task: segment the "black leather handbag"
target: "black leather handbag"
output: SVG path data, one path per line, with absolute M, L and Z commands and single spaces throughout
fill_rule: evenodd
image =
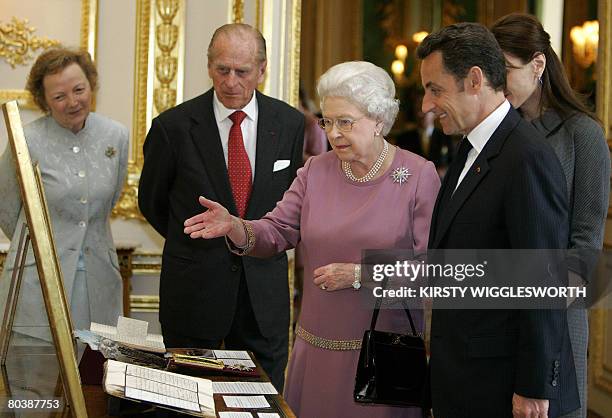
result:
M 411 327 L 412 335 L 408 335 L 379 331 L 375 330 L 381 302 L 380 297 L 376 302 L 370 329 L 365 331 L 363 339 L 357 368 L 354 392 L 354 399 L 357 402 L 428 408 L 427 391 L 427 361 L 424 340 L 416 331 L 409 309 L 404 305 Z

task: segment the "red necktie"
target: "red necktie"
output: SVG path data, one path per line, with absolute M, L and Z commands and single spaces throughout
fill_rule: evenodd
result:
M 243 111 L 236 111 L 229 116 L 233 123 L 229 133 L 228 150 L 228 173 L 234 199 L 240 217 L 244 217 L 252 186 L 251 178 L 252 174 L 249 158 L 244 146 L 242 131 L 240 126 L 246 115 Z

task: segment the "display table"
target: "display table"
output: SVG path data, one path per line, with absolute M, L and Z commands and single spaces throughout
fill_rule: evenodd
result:
M 70 417 L 70 410 L 66 407 L 62 392 L 61 382 L 58 378 L 59 370 L 54 348 L 50 346 L 41 346 L 37 347 L 11 347 L 8 355 L 6 368 L 2 370 L 2 378 L 0 382 L 0 417 Z M 156 412 L 149 408 L 131 402 L 124 408 L 125 401 L 121 402 L 120 415 L 109 415 L 109 399 L 113 399 L 110 406 L 117 405 L 116 399 L 107 395 L 99 385 L 82 385 L 89 418 L 119 416 L 123 417 L 144 416 L 156 417 Z M 252 410 L 253 417 L 257 418 L 256 412 L 277 412 L 281 418 L 296 418 L 293 413 L 285 402 L 281 395 L 264 395 L 273 408 Z M 260 376 L 254 378 L 198 375 L 202 377 L 215 381 L 270 381 L 259 365 L 255 360 Z M 245 411 L 237 409 L 226 408 L 221 395 L 214 394 L 216 411 Z M 42 405 L 41 400 L 50 400 L 44 405 L 52 407 L 44 409 L 35 409 L 31 402 L 28 408 L 27 400 L 39 400 L 38 405 Z M 11 411 L 8 407 L 9 401 L 19 401 L 21 407 Z

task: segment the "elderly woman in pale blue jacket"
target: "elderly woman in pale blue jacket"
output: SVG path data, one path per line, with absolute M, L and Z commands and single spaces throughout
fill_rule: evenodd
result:
M 114 324 L 122 311 L 122 286 L 117 256 L 110 229 L 110 213 L 120 195 L 126 174 L 128 150 L 128 132 L 123 125 L 91 111 L 92 93 L 97 83 L 97 72 L 87 52 L 57 48 L 41 54 L 31 69 L 26 87 L 33 97 L 35 102 L 46 115 L 25 126 L 24 131 L 32 160 L 39 163 L 51 220 L 56 248 L 61 267 L 66 296 L 75 328 L 89 328 L 90 321 Z M 20 226 L 25 222 L 10 150 L 8 146 L 0 160 L 0 227 L 12 241 L 0 283 L 0 307 L 4 306 L 18 242 Z M 14 325 L 16 333 L 48 341 L 51 336 L 33 255 L 30 249 L 27 259 Z

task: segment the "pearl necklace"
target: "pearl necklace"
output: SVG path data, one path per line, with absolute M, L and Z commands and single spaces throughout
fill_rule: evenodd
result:
M 370 170 L 362 177 L 358 178 L 353 174 L 350 163 L 346 161 L 342 161 L 342 168 L 347 178 L 355 182 L 359 182 L 361 183 L 370 181 L 374 178 L 381 168 L 385 160 L 388 153 L 389 147 L 388 142 L 383 139 L 384 145 L 382 150 L 380 154 Z

